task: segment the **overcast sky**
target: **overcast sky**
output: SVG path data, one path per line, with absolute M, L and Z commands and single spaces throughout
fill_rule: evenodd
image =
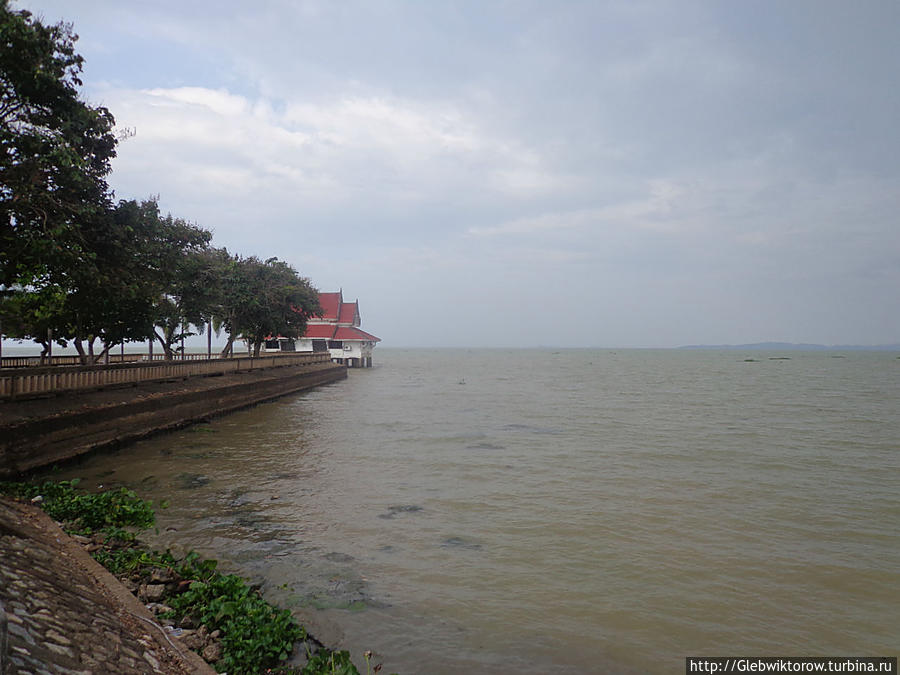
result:
M 74 21 L 84 65 L 85 98 L 112 111 L 120 127 L 137 131 L 120 145 L 111 182 L 119 199 L 159 195 L 162 209 L 214 231 L 214 243 L 236 253 L 286 259 L 323 292 L 343 288 L 345 299 L 360 301 L 363 328 L 381 337 L 385 346 L 565 346 L 652 347 L 773 340 L 835 344 L 900 342 L 900 3 L 894 0 L 662 1 L 396 1 L 286 0 L 224 1 L 20 0 L 14 7 L 30 9 L 50 21 Z

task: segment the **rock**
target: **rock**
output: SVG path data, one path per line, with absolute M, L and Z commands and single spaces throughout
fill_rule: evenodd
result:
M 170 612 L 173 608 L 167 605 L 161 603 L 153 602 L 149 602 L 146 606 L 153 614 L 157 615 L 166 612 Z
M 183 630 L 179 638 L 183 645 L 189 649 L 196 651 L 201 649 L 204 645 L 204 640 L 199 636 L 195 630 Z
M 222 658 L 223 650 L 221 643 L 217 642 L 210 642 L 202 651 L 201 656 L 208 662 L 213 663 L 218 661 Z
M 139 596 L 146 602 L 154 603 L 155 602 L 159 602 L 165 595 L 166 588 L 164 584 L 145 584 L 139 590 Z
M 161 584 L 165 584 L 176 581 L 176 576 L 173 570 L 169 568 L 157 568 L 152 571 L 150 579 L 150 583 Z

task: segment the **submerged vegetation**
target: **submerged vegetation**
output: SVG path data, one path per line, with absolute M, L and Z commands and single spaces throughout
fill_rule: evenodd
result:
M 195 551 L 178 560 L 169 552 L 152 551 L 138 541 L 136 534 L 155 525 L 155 514 L 152 502 L 141 499 L 133 491 L 123 488 L 91 493 L 80 490 L 77 479 L 71 481 L 32 483 L 0 482 L 0 493 L 38 504 L 71 535 L 86 546 L 91 555 L 141 598 L 169 632 L 212 664 L 219 673 L 300 673 L 304 675 L 360 675 L 347 652 L 327 649 L 294 620 L 289 611 L 272 606 L 261 595 L 259 590 L 238 576 L 220 573 L 215 560 L 203 559 Z M 286 663 L 297 646 L 306 651 L 307 662 L 302 666 Z M 370 667 L 371 652 L 365 652 L 367 673 L 378 672 L 381 666 Z

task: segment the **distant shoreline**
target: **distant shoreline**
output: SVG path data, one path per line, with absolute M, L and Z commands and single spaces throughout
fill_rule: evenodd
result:
M 870 345 L 830 345 L 799 343 L 763 342 L 756 343 L 733 345 L 688 345 L 679 347 L 676 349 L 691 350 L 761 350 L 826 351 L 900 351 L 900 344 Z

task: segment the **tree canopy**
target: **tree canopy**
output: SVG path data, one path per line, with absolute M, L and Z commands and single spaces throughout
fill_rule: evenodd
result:
M 111 198 L 106 180 L 116 148 L 113 116 L 107 109 L 89 105 L 79 97 L 83 59 L 73 49 L 77 38 L 69 24 L 44 25 L 26 11 L 11 11 L 8 0 L 0 0 L 0 285 L 28 285 L 51 279 L 82 263 L 93 255 L 82 238 L 83 224 L 103 218 Z
M 243 258 L 235 256 L 231 258 L 224 271 L 222 279 L 222 322 L 229 334 L 229 340 L 223 354 L 229 351 L 235 338 L 242 337 L 252 346 L 254 355 L 258 356 L 266 338 L 275 335 L 294 338 L 304 333 L 309 317 L 322 312 L 317 292 L 308 279 L 303 278 L 288 264 L 275 258 L 262 261 L 255 257 Z

